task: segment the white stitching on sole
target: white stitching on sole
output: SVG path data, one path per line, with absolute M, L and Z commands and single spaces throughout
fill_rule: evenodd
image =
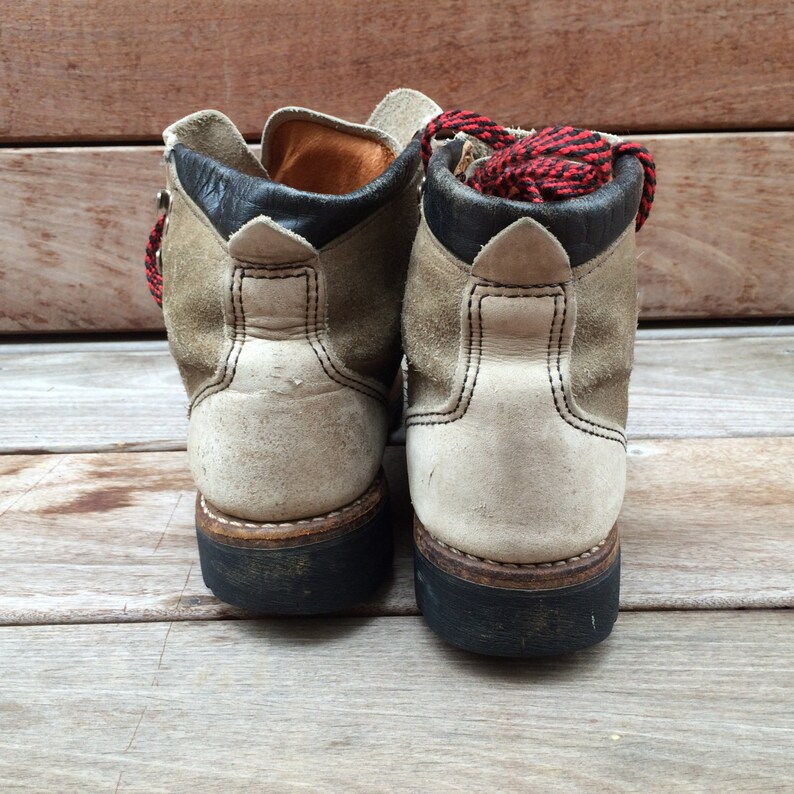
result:
M 578 555 L 562 560 L 550 562 L 521 564 L 519 563 L 503 563 L 483 558 L 464 552 L 449 545 L 440 540 L 428 532 L 427 534 L 431 537 L 434 542 L 455 554 L 463 556 L 471 560 L 508 568 L 519 569 L 549 568 L 555 566 L 560 566 L 577 561 L 584 558 L 588 558 L 607 543 L 607 538 L 602 539 L 597 545 Z
M 209 509 L 204 496 L 202 493 L 200 500 L 201 507 L 203 512 L 212 519 L 226 525 L 247 528 L 289 528 L 297 526 L 302 526 L 341 515 L 357 506 L 363 502 L 365 497 L 374 489 L 374 483 L 363 495 L 353 502 L 338 510 L 331 511 L 323 515 L 291 522 L 274 523 L 252 522 L 244 522 L 223 518 Z

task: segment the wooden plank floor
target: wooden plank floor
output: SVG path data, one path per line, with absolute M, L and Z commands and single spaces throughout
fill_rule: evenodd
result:
M 194 533 L 194 492 L 184 452 L 161 453 L 0 456 L 0 623 L 12 624 L 203 619 L 244 614 L 217 601 L 202 584 Z M 623 609 L 794 607 L 794 480 L 789 466 L 794 459 L 794 438 L 760 439 L 653 440 L 630 444 L 627 494 L 620 521 L 624 557 L 621 602 Z M 416 614 L 410 553 L 411 511 L 407 491 L 403 447 L 390 447 L 385 461 L 393 496 L 397 553 L 393 579 L 372 602 L 357 607 L 357 614 L 382 615 Z
M 628 486 L 621 522 L 624 564 L 620 619 L 608 643 L 574 657 L 530 663 L 481 659 L 449 649 L 429 632 L 415 610 L 409 549 L 411 516 L 402 447 L 388 448 L 385 465 L 394 496 L 397 551 L 393 578 L 372 601 L 346 616 L 307 620 L 256 620 L 215 600 L 202 583 L 193 531 L 193 491 L 184 450 L 184 400 L 164 342 L 4 343 L 0 356 L 0 561 L 0 790 L 53 791 L 375 791 L 791 791 L 794 786 L 794 555 L 794 332 L 786 325 L 739 328 L 652 329 L 641 332 L 633 383 Z
M 0 425 L 0 452 L 62 452 L 184 449 L 187 426 L 187 402 L 165 340 L 113 342 L 7 343 L 0 345 L 0 415 L 10 419 Z M 794 435 L 794 389 L 790 389 L 794 357 L 794 324 L 768 327 L 727 327 L 710 329 L 710 333 L 640 329 L 635 354 L 635 367 L 632 377 L 628 434 L 630 438 L 666 438 Z
M 0 789 L 12 791 L 21 780 L 43 791 L 275 791 L 679 792 L 692 791 L 787 792 L 794 788 L 794 711 L 789 700 L 794 689 L 794 634 L 789 616 L 780 612 L 674 613 L 623 613 L 609 642 L 573 657 L 529 664 L 479 658 L 446 648 L 415 618 L 239 621 L 0 629 L 4 675 L 0 695 L 0 722 L 14 727 L 0 732 Z

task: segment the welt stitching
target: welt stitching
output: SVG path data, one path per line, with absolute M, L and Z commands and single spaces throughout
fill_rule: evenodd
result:
M 568 424 L 579 431 L 584 433 L 616 442 L 625 447 L 625 440 L 606 435 L 574 424 L 571 418 L 576 418 L 583 422 L 587 421 L 581 419 L 573 414 L 569 415 L 563 413 L 560 409 L 557 390 L 555 389 L 551 365 L 552 357 L 552 346 L 553 334 L 558 313 L 558 295 L 554 295 L 554 308 L 552 320 L 550 327 L 549 338 L 547 350 L 547 370 L 555 408 L 559 416 Z M 564 325 L 564 317 L 558 337 L 558 356 L 562 345 L 562 332 Z M 562 385 L 562 376 L 558 360 L 558 375 Z M 565 296 L 563 295 L 564 306 L 565 304 Z
M 386 399 L 375 391 L 370 392 L 344 381 L 339 378 L 347 377 L 338 371 L 323 344 L 318 331 L 319 303 L 319 294 L 318 275 L 316 271 L 312 269 L 314 277 L 314 315 L 312 327 L 312 332 L 316 341 L 333 371 L 329 371 L 323 358 L 313 343 L 309 329 L 309 310 L 311 302 L 309 295 L 309 280 L 307 276 L 307 296 L 305 322 L 307 340 L 310 345 L 326 375 L 339 384 L 371 398 L 386 405 Z M 360 385 L 366 388 L 365 384 Z
M 203 511 L 206 515 L 222 524 L 250 528 L 288 528 L 302 525 L 306 525 L 325 520 L 353 511 L 374 489 L 378 482 L 377 480 L 361 497 L 342 507 L 315 517 L 286 522 L 244 522 L 224 518 L 212 511 L 207 504 L 205 497 L 201 495 L 200 503 Z
M 480 562 L 496 566 L 514 569 L 519 568 L 541 568 L 560 567 L 567 563 L 572 563 L 584 558 L 588 558 L 601 549 L 606 543 L 608 538 L 603 539 L 593 546 L 578 555 L 566 559 L 540 563 L 507 563 L 496 561 L 481 557 L 465 552 L 442 541 L 438 538 L 428 532 L 433 541 L 442 547 L 456 554 L 467 558 L 473 561 Z

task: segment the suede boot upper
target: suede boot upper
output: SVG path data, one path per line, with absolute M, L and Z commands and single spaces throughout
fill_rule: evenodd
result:
M 388 96 L 375 111 L 372 124 L 358 125 L 295 107 L 276 112 L 265 128 L 260 162 L 227 118 L 211 110 L 187 117 L 165 130 L 167 177 L 172 200 L 168 228 L 162 243 L 163 306 L 169 341 L 190 399 L 189 460 L 199 491 L 225 514 L 254 521 L 280 521 L 306 518 L 330 512 L 358 498 L 376 478 L 386 437 L 388 395 L 400 357 L 399 317 L 408 261 L 418 219 L 419 149 L 406 130 L 416 129 L 438 108 L 419 93 L 401 90 Z
M 456 179 L 453 173 L 467 168 L 465 140 L 455 139 L 432 155 L 424 189 L 423 216 L 412 253 L 403 313 L 403 335 L 408 364 L 407 454 L 411 494 L 418 520 L 432 536 L 456 550 L 487 560 L 514 564 L 551 563 L 586 553 L 609 534 L 620 509 L 624 492 L 627 394 L 637 316 L 634 221 L 643 187 L 642 169 L 631 156 L 617 159 L 614 180 L 589 195 L 555 203 L 534 204 L 484 196 Z

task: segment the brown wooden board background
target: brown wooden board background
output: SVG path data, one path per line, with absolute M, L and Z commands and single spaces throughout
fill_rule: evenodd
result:
M 619 131 L 784 128 L 794 125 L 792 31 L 794 6 L 789 0 L 667 0 L 643 4 L 631 0 L 503 1 L 497 4 L 452 0 L 375 3 L 365 0 L 347 2 L 263 0 L 115 0 L 50 3 L 23 0 L 4 4 L 0 41 L 0 141 L 156 140 L 166 123 L 199 107 L 215 106 L 234 118 L 247 136 L 258 136 L 265 114 L 284 104 L 304 104 L 356 118 L 365 117 L 385 89 L 409 84 L 435 97 L 444 106 L 464 104 L 522 126 L 561 122 Z
M 153 198 L 163 179 L 159 147 L 96 147 L 0 148 L 0 276 L 4 297 L 0 312 L 0 332 L 107 331 L 161 330 L 161 315 L 148 293 L 143 273 L 143 249 L 154 214 Z M 659 171 L 659 189 L 651 218 L 639 236 L 641 305 L 643 319 L 775 316 L 794 315 L 794 269 L 789 262 L 794 246 L 794 213 L 790 191 L 794 180 L 794 132 L 653 135 L 637 137 L 655 153 Z

